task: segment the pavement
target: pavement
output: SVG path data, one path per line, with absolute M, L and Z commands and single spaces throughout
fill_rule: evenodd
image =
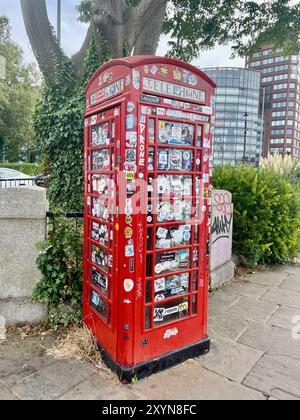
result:
M 106 371 L 97 369 L 93 364 L 70 359 L 58 360 L 46 353 L 48 348 L 52 348 L 56 340 L 54 336 L 21 338 L 19 334 L 10 335 L 7 341 L 0 346 L 0 400 L 174 400 L 300 400 L 300 267 L 290 266 L 243 276 L 229 285 L 211 294 L 210 301 L 209 327 L 212 340 L 212 350 L 207 356 L 192 360 L 131 385 L 122 385 L 112 378 Z

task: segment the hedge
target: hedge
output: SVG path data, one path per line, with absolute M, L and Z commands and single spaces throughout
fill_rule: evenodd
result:
M 274 264 L 288 262 L 296 255 L 300 248 L 300 190 L 289 182 L 281 175 L 270 170 L 260 169 L 245 165 L 235 167 L 225 166 L 216 167 L 214 171 L 213 184 L 215 188 L 226 189 L 232 193 L 234 206 L 234 223 L 233 242 L 234 252 L 246 259 L 248 265 L 254 266 L 259 263 Z

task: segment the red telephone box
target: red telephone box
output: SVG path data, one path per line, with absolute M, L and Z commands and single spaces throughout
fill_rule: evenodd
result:
M 102 66 L 93 76 L 87 87 L 87 105 L 85 117 L 85 236 L 84 321 L 98 341 L 105 362 L 126 382 L 135 377 L 140 378 L 187 359 L 209 351 L 210 341 L 207 335 L 208 292 L 209 286 L 209 246 L 213 128 L 214 120 L 215 84 L 202 72 L 189 64 L 173 59 L 149 56 L 113 60 Z

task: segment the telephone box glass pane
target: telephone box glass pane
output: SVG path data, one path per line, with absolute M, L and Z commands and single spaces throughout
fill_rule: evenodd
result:
M 92 147 L 95 147 L 109 145 L 110 141 L 109 124 L 107 121 L 106 123 L 96 126 L 92 127 Z
M 94 245 L 92 245 L 92 262 L 97 265 L 103 270 L 106 272 L 110 272 L 110 270 L 112 267 L 112 256 L 108 254 L 109 253 L 105 250 Z
M 183 249 L 185 250 L 173 251 L 169 251 L 156 254 L 155 263 L 155 274 L 158 275 L 172 273 L 186 270 L 190 268 L 190 249 Z
M 93 217 L 101 219 L 105 221 L 109 221 L 109 209 L 107 205 L 106 206 L 107 203 L 99 198 L 95 198 L 93 197 L 92 199 L 91 214 Z
M 105 296 L 107 296 L 108 288 L 108 277 L 102 273 L 101 273 L 97 270 L 93 268 L 92 269 L 91 277 L 92 283 L 93 285 L 98 288 L 101 293 Z
M 156 232 L 156 249 L 163 249 L 180 247 L 191 244 L 192 232 L 192 225 L 182 225 L 180 226 L 175 226 L 163 228 L 163 227 L 158 228 Z
M 175 175 L 159 175 L 157 178 L 157 194 L 165 196 L 192 196 L 193 186 L 193 181 L 191 176 Z
M 108 175 L 93 175 L 92 180 L 92 187 L 93 193 L 106 196 L 109 195 L 110 189 L 112 185 L 112 181 Z
M 191 172 L 193 169 L 193 151 L 189 150 L 185 150 L 169 148 L 170 149 L 158 149 L 158 162 L 157 169 L 160 171 L 178 171 Z
M 187 297 L 182 299 L 174 300 L 175 301 L 166 302 L 160 305 L 157 305 L 154 309 L 154 324 L 156 327 L 164 324 L 172 322 L 177 321 L 188 316 L 189 314 L 189 301 Z
M 96 222 L 92 222 L 92 230 L 91 235 L 93 240 L 105 246 L 109 247 L 109 227 L 106 225 L 100 224 Z
M 100 315 L 103 319 L 107 321 L 107 303 L 99 294 L 94 291 L 92 291 L 91 298 L 92 306 Z
M 162 201 L 158 202 L 157 207 L 157 223 L 173 222 L 172 221 L 178 222 L 185 221 L 191 219 L 192 213 L 192 200 L 175 200 L 173 201 Z
M 109 171 L 111 168 L 110 150 L 108 149 L 103 149 L 101 150 L 93 151 L 92 154 L 92 170 L 95 171 Z
M 155 280 L 154 284 L 155 298 L 155 302 L 159 302 L 169 298 L 175 297 L 184 294 L 188 294 L 189 292 L 190 277 L 189 273 L 181 274 L 169 277 L 165 277 Z
M 168 121 L 164 121 L 160 120 L 159 123 L 159 134 L 158 136 L 159 140 L 159 144 L 163 144 L 185 146 L 194 146 L 194 141 L 195 127 L 194 125 L 177 122 Z

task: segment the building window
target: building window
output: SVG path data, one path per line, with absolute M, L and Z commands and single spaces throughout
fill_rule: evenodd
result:
M 277 81 L 284 80 L 288 79 L 288 74 L 282 74 L 280 75 L 274 76 L 274 81 Z
M 285 117 L 286 115 L 286 111 L 277 111 L 272 113 L 272 117 Z
M 269 77 L 263 77 L 261 80 L 262 83 L 266 83 L 271 82 L 273 81 L 273 77 L 271 76 Z
M 274 85 L 274 90 L 281 90 L 286 89 L 288 88 L 288 84 L 286 83 L 282 84 L 278 84 Z
M 288 61 L 289 59 L 289 57 L 287 56 L 280 56 L 275 58 L 275 62 L 279 62 Z
M 266 65 L 274 63 L 274 58 L 269 58 L 271 59 L 266 59 L 262 61 L 262 65 Z
M 272 105 L 273 108 L 283 108 L 287 106 L 287 102 L 274 102 Z
M 273 94 L 273 99 L 280 99 L 285 98 L 287 97 L 287 93 L 285 92 L 283 93 L 281 93 Z
M 275 120 L 277 121 L 272 121 L 272 124 L 270 124 L 274 127 L 279 126 L 285 126 L 286 122 L 285 120 Z

